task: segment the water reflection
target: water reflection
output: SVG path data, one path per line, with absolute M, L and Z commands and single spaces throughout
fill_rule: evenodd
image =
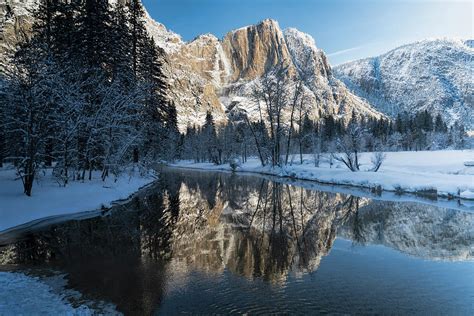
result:
M 71 287 L 94 298 L 100 298 L 117 304 L 119 310 L 131 313 L 152 314 L 168 293 L 187 284 L 189 275 L 197 271 L 216 278 L 228 272 L 249 280 L 262 280 L 276 286 L 285 284 L 290 274 L 303 275 L 319 268 L 324 257 L 328 255 L 337 236 L 352 240 L 356 244 L 381 244 L 414 256 L 442 260 L 472 259 L 474 254 L 474 214 L 409 203 L 382 202 L 335 193 L 320 192 L 258 178 L 228 174 L 181 171 L 164 172 L 157 185 L 126 205 L 118 207 L 111 215 L 98 218 L 68 222 L 24 235 L 16 242 L 1 249 L 0 263 L 46 265 L 68 273 Z

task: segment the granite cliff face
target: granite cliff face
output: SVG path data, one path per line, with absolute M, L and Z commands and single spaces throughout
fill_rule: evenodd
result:
M 231 66 L 231 74 L 230 81 L 235 82 L 239 80 L 252 80 L 262 76 L 272 68 L 280 63 L 293 69 L 290 54 L 283 33 L 276 22 L 272 20 L 264 20 L 258 24 L 242 28 L 228 33 L 224 38 L 222 42 L 223 48 Z
M 320 113 L 333 115 L 342 118 L 349 118 L 352 112 L 362 116 L 381 116 L 366 101 L 354 95 L 339 81 L 333 75 L 324 52 L 316 47 L 314 40 L 308 35 L 293 29 L 281 30 L 276 21 L 268 19 L 257 24 L 241 28 L 230 32 L 220 39 L 211 34 L 202 35 L 189 42 L 184 42 L 179 35 L 167 30 L 165 26 L 155 21 L 146 13 L 146 26 L 149 33 L 166 53 L 165 73 L 169 79 L 171 88 L 170 96 L 177 106 L 179 126 L 183 130 L 188 126 L 203 124 L 206 111 L 211 111 L 217 123 L 226 122 L 229 113 L 244 108 L 252 119 L 257 119 L 257 105 L 250 97 L 253 85 L 263 76 L 279 64 L 288 68 L 288 77 L 303 76 L 308 78 L 305 88 L 306 107 L 311 117 L 316 118 Z M 30 23 L 27 8 L 31 8 L 39 0 L 30 0 L 23 3 L 12 1 L 7 10 L 13 11 L 12 15 L 6 16 L 6 5 L 2 11 L 4 24 L 1 55 L 13 47 L 21 34 L 19 26 L 25 27 Z M 288 115 L 288 110 L 283 115 Z
M 0 73 L 3 72 L 8 63 L 7 56 L 13 52 L 17 44 L 25 38 L 30 32 L 32 20 L 29 16 L 28 9 L 34 8 L 36 4 L 36 0 L 27 0 L 23 1 L 13 0 L 7 0 L 4 2 L 0 3 Z
M 380 113 L 372 109 L 367 102 L 351 93 L 341 82 L 334 78 L 331 68 L 323 51 L 317 48 L 314 41 L 310 36 L 295 29 L 289 29 L 282 31 L 276 21 L 268 19 L 254 25 L 244 27 L 226 34 L 222 40 L 210 34 L 202 35 L 187 43 L 181 42 L 178 49 L 167 49 L 168 42 L 161 43 L 160 37 L 155 37 L 157 44 L 167 51 L 169 61 L 168 75 L 172 80 L 172 88 L 178 108 L 181 128 L 202 123 L 207 110 L 211 110 L 218 121 L 222 122 L 227 119 L 227 114 L 238 109 L 245 109 L 252 119 L 257 119 L 257 106 L 250 97 L 253 85 L 263 76 L 279 64 L 287 68 L 289 77 L 304 76 L 307 80 L 305 86 L 306 106 L 311 117 L 316 119 L 320 113 L 332 115 L 343 118 L 349 118 L 353 110 L 357 115 L 381 117 Z M 289 108 L 284 115 L 289 114 Z

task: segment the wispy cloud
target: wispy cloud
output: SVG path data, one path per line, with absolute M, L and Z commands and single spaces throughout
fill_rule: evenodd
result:
M 338 56 L 341 55 L 355 51 L 359 50 L 365 47 L 363 44 L 362 46 L 358 46 L 342 50 L 337 51 L 332 53 L 327 54 L 328 57 Z

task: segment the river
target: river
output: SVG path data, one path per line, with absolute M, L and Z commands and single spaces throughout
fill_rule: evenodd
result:
M 9 235 L 0 248 L 0 268 L 39 275 L 52 271 L 66 275 L 67 289 L 81 293 L 83 300 L 102 301 L 114 304 L 117 310 L 125 314 L 173 314 L 180 313 L 203 314 L 321 314 L 474 314 L 474 212 L 446 208 L 427 203 L 386 201 L 334 191 L 314 190 L 288 181 L 281 183 L 265 177 L 217 172 L 205 172 L 180 169 L 164 169 L 155 185 L 144 190 L 130 201 L 96 217 L 48 223 Z

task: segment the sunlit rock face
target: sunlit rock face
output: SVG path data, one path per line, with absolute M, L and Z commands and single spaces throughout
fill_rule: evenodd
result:
M 170 81 L 171 88 L 170 95 L 177 105 L 179 124 L 182 130 L 189 126 L 200 126 L 204 121 L 207 110 L 213 113 L 216 121 L 222 123 L 226 121 L 225 109 L 220 102 L 217 87 L 221 86 L 226 79 L 227 74 L 224 67 L 227 60 L 224 56 L 220 42 L 212 35 L 203 35 L 186 44 L 182 44 L 178 50 L 174 51 L 170 51 L 167 57 L 168 61 L 166 65 L 166 73 Z
M 241 28 L 237 30 L 229 32 L 224 38 L 222 42 L 226 56 L 230 62 L 232 73 L 229 81 L 233 82 L 240 80 L 252 80 L 262 76 L 271 69 L 279 64 L 288 67 L 293 67 L 289 51 L 283 34 L 277 22 L 273 20 L 267 19 L 256 25 Z
M 0 74 L 4 73 L 5 70 L 8 65 L 9 56 L 14 52 L 17 44 L 25 39 L 31 32 L 32 19 L 31 18 L 28 11 L 36 6 L 36 0 L 27 0 L 23 1 L 15 0 L 7 0 L 4 2 L 0 3 Z
M 366 244 L 381 244 L 408 254 L 418 257 L 437 260 L 465 260 L 474 258 L 474 214 L 469 212 L 463 212 L 412 203 L 374 202 L 361 208 L 357 214 L 351 218 L 339 231 L 341 235 L 358 243 Z
M 205 116 L 205 111 L 210 110 L 218 122 L 226 122 L 228 114 L 243 110 L 248 113 L 251 120 L 256 120 L 260 117 L 257 105 L 251 96 L 255 83 L 276 67 L 286 67 L 289 81 L 297 77 L 307 79 L 305 85 L 305 106 L 310 118 L 317 119 L 320 114 L 331 115 L 344 119 L 349 117 L 352 112 L 365 117 L 381 117 L 380 113 L 372 109 L 370 105 L 362 99 L 350 93 L 342 83 L 333 77 L 331 68 L 323 51 L 317 48 L 311 36 L 293 29 L 281 30 L 276 21 L 268 19 L 257 24 L 231 31 L 221 40 L 210 34 L 202 35 L 187 43 L 182 42 L 179 49 L 167 49 L 167 42 L 161 43 L 158 38 L 156 43 L 168 52 L 169 64 L 169 75 L 172 80 L 172 94 L 176 96 L 178 107 L 180 127 L 184 129 L 187 125 L 201 125 Z M 290 109 L 288 100 L 288 106 L 283 112 L 286 121 L 289 117 Z
M 323 51 L 317 48 L 313 39 L 308 35 L 293 29 L 282 30 L 276 21 L 268 19 L 257 24 L 231 31 L 220 40 L 211 34 L 202 35 L 189 42 L 184 42 L 179 35 L 169 30 L 162 24 L 155 21 L 146 12 L 145 16 L 146 28 L 159 47 L 165 51 L 167 62 L 164 71 L 169 80 L 170 90 L 169 94 L 177 106 L 179 127 L 183 131 L 189 126 L 202 125 L 207 111 L 212 113 L 217 123 L 225 123 L 230 115 L 237 111 L 246 110 L 251 120 L 258 120 L 259 112 L 256 103 L 251 97 L 253 86 L 260 78 L 279 65 L 287 67 L 289 79 L 304 75 L 308 78 L 305 88 L 305 106 L 311 118 L 316 119 L 321 113 L 349 119 L 353 111 L 360 116 L 380 117 L 380 113 L 372 109 L 368 103 L 352 94 L 345 86 L 332 75 L 331 68 Z M 33 8 L 37 0 L 31 0 L 24 3 L 13 3 L 14 18 L 10 17 L 4 32 L 4 40 L 1 46 L 12 49 L 18 41 L 21 34 L 18 25 L 28 30 L 29 18 L 27 8 Z M 283 113 L 286 122 L 289 117 L 289 104 Z M 1 48 L 0 55 L 5 54 L 5 48 Z

